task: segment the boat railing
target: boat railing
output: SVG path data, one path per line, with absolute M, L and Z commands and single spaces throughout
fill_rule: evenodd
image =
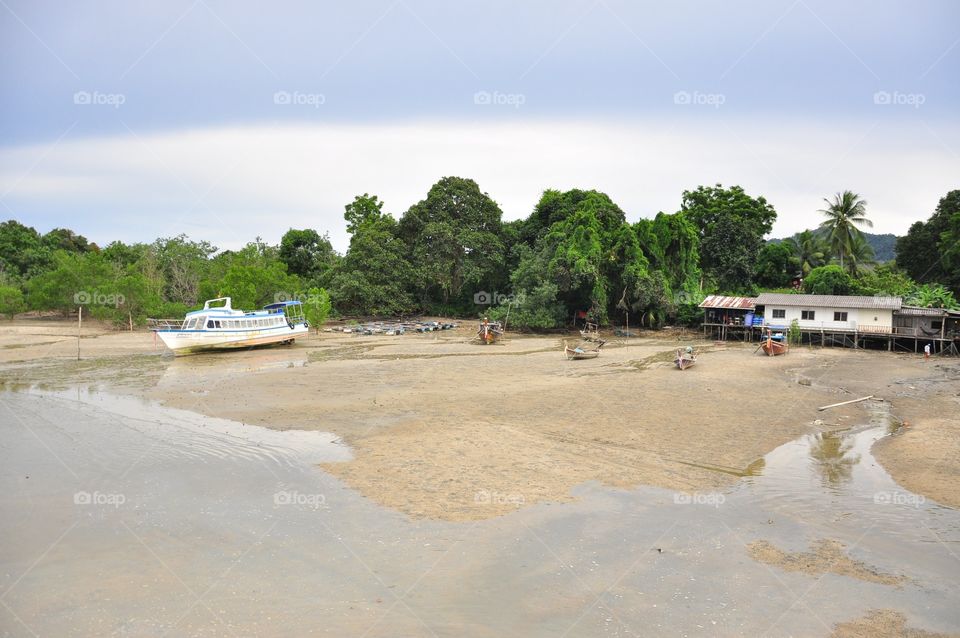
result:
M 149 318 L 147 321 L 147 325 L 149 329 L 154 331 L 161 330 L 179 330 L 183 324 L 183 319 L 157 319 Z

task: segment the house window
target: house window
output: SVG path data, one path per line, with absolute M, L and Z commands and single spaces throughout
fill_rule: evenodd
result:
M 785 309 L 773 309 L 772 312 L 772 318 L 777 319 L 784 319 L 785 317 L 785 313 L 786 313 Z
M 834 322 L 848 322 L 848 312 L 834 312 Z
M 941 330 L 943 326 L 943 321 L 932 321 L 931 324 L 931 328 L 935 330 Z
M 815 311 L 811 310 L 801 310 L 801 319 L 805 321 L 811 321 L 815 320 Z

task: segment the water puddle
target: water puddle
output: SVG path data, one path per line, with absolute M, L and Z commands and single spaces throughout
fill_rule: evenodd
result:
M 188 411 L 165 407 L 153 402 L 131 397 L 123 397 L 90 389 L 79 388 L 58 391 L 29 388 L 24 393 L 44 399 L 71 401 L 86 407 L 91 407 L 114 418 L 114 422 L 153 440 L 169 453 L 198 458 L 202 457 L 262 459 L 277 463 L 314 465 L 319 463 L 349 461 L 352 457 L 350 450 L 335 434 L 322 431 L 289 429 L 281 430 L 206 416 Z

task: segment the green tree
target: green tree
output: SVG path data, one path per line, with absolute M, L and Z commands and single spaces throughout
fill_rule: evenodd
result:
M 29 277 L 37 274 L 48 267 L 51 261 L 51 252 L 48 246 L 42 241 L 42 237 L 34 228 L 26 226 L 14 220 L 9 220 L 0 224 L 0 271 L 21 278 Z
M 751 287 L 757 258 L 764 244 L 763 237 L 769 233 L 776 218 L 776 210 L 762 197 L 754 198 L 746 194 L 740 185 L 725 189 L 719 184 L 714 187 L 699 186 L 696 190 L 683 192 L 682 210 L 700 231 L 700 246 L 701 266 L 705 275 L 711 279 L 720 290 L 730 292 L 748 291 Z
M 960 190 L 955 190 L 942 197 L 935 211 L 926 222 L 918 221 L 911 226 L 906 236 L 899 238 L 896 245 L 896 261 L 912 278 L 921 283 L 941 283 L 949 287 L 956 295 L 960 295 Z
M 336 264 L 338 257 L 332 246 L 328 235 L 321 236 L 318 232 L 312 229 L 306 229 L 302 230 L 290 229 L 283 235 L 279 248 L 279 258 L 287 267 L 288 272 L 298 276 L 307 281 L 323 281 Z
M 907 297 L 917 286 L 916 282 L 893 264 L 880 264 L 875 268 L 862 271 L 857 275 L 857 285 L 861 290 L 862 294 L 871 295 Z
M 787 287 L 796 274 L 796 263 L 794 251 L 788 243 L 768 243 L 763 246 L 759 254 L 755 270 L 755 279 L 759 285 L 770 288 L 780 288 Z
M 0 315 L 6 315 L 12 320 L 16 314 L 22 312 L 25 308 L 24 297 L 22 292 L 17 286 L 4 285 L 0 285 Z
M 59 228 L 55 228 L 43 236 L 42 241 L 51 251 L 62 250 L 69 252 L 86 252 L 99 250 L 96 244 L 89 242 L 84 236 L 80 235 L 69 229 Z
M 846 270 L 851 276 L 856 277 L 860 274 L 862 266 L 875 264 L 874 251 L 872 247 L 862 233 L 853 236 L 846 257 Z
M 348 251 L 332 272 L 330 293 L 333 304 L 340 314 L 391 316 L 410 312 L 415 308 L 412 296 L 408 291 L 414 278 L 413 269 L 406 256 L 407 246 L 398 236 L 398 225 L 392 216 L 385 214 L 368 215 L 352 225 L 353 230 Z
M 505 247 L 500 237 L 502 225 L 500 208 L 473 180 L 455 177 L 445 177 L 432 186 L 425 199 L 411 207 L 399 221 L 399 236 L 407 243 L 411 262 L 415 267 L 415 282 L 423 305 L 428 308 L 440 305 L 447 307 L 452 303 L 463 308 L 470 307 L 474 293 L 481 289 L 492 288 L 499 282 L 504 281 Z
M 856 284 L 852 277 L 838 265 L 828 265 L 813 269 L 804 281 L 804 288 L 808 294 L 831 295 L 848 295 L 856 292 Z
M 371 196 L 367 193 L 355 197 L 353 202 L 345 206 L 345 210 L 344 217 L 347 223 L 347 230 L 351 235 L 355 234 L 357 230 L 364 222 L 373 221 L 380 219 L 386 214 L 382 211 L 384 204 L 376 195 Z
M 205 241 L 193 242 L 184 234 L 171 238 L 159 238 L 151 246 L 151 250 L 156 260 L 156 265 L 164 284 L 163 296 L 168 301 L 188 307 L 196 307 L 200 301 L 200 288 L 202 280 L 209 280 L 212 267 L 211 256 L 218 251 L 216 247 Z M 217 287 L 213 284 L 206 287 L 208 291 Z M 222 269 L 217 276 L 223 276 Z
M 950 290 L 939 284 L 924 284 L 911 291 L 906 302 L 909 305 L 917 306 L 927 308 L 936 308 L 955 309 L 959 307 L 957 302 Z
M 331 311 L 332 307 L 330 295 L 325 289 L 313 287 L 308 290 L 306 299 L 303 303 L 305 316 L 308 321 L 315 329 L 318 335 L 321 327 L 326 321 Z
M 301 283 L 298 277 L 288 274 L 286 266 L 279 258 L 277 248 L 267 245 L 258 238 L 255 242 L 250 243 L 238 252 L 227 251 L 219 255 L 213 260 L 211 278 L 203 281 L 201 287 L 204 298 L 214 298 L 222 296 L 230 296 L 234 307 L 244 309 L 258 308 L 282 299 L 292 299 L 301 288 Z
M 840 267 L 844 267 L 845 255 L 849 254 L 853 249 L 856 238 L 863 239 L 859 226 L 873 227 L 873 223 L 866 217 L 866 202 L 857 194 L 845 189 L 842 193 L 837 193 L 832 200 L 824 198 L 827 208 L 819 210 L 826 218 L 819 227 L 826 233 L 833 253 L 839 257 Z
M 806 230 L 784 241 L 791 249 L 794 256 L 794 262 L 799 268 L 803 276 L 807 276 L 812 269 L 824 265 L 828 259 L 829 245 L 819 232 Z

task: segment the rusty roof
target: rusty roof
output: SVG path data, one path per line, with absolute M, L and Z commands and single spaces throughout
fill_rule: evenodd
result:
M 743 310 L 754 310 L 756 303 L 756 299 L 747 297 L 734 297 L 718 295 L 711 295 L 706 297 L 699 307 L 704 308 L 713 308 Z
M 844 308 L 885 309 L 900 310 L 903 300 L 899 297 L 875 296 L 849 296 L 794 294 L 768 293 L 761 293 L 756 300 L 757 305 L 801 306 L 812 307 Z
M 946 316 L 950 313 L 947 309 L 937 308 L 928 308 L 913 306 L 902 306 L 898 312 L 901 315 L 926 316 L 930 316 L 939 317 Z

